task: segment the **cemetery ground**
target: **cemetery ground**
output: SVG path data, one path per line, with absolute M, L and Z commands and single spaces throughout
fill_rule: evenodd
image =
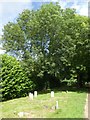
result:
M 74 91 L 76 90 L 70 91 L 72 90 L 67 91 L 61 90 L 54 90 L 54 97 L 51 98 L 50 91 L 45 93 L 38 93 L 38 94 L 37 98 L 33 98 L 33 100 L 30 100 L 30 98 L 28 96 L 11 100 L 10 100 L 0 103 L 1 108 L 0 108 L 2 112 L 0 116 L 0 118 L 18 118 L 21 116 L 17 115 L 21 112 L 25 113 L 20 117 L 22 118 L 84 118 L 85 105 L 86 101 L 87 91 L 82 90 Z M 56 101 L 58 101 L 59 108 L 57 109 L 55 109 Z

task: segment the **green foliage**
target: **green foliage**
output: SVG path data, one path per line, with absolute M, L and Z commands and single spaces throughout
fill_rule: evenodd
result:
M 72 79 L 71 77 L 72 71 L 76 71 L 75 72 L 77 76 L 77 81 L 79 85 L 83 83 L 84 81 L 84 74 L 88 74 L 85 76 L 88 76 L 88 80 L 89 80 L 90 62 L 90 41 L 88 35 L 90 31 L 89 27 L 88 17 L 81 16 L 77 14 L 76 15 L 75 9 L 71 9 L 67 8 L 65 9 L 61 9 L 60 5 L 58 3 L 54 4 L 53 3 L 49 3 L 49 4 L 42 5 L 41 8 L 35 11 L 25 10 L 20 14 L 16 20 L 16 23 L 10 22 L 4 26 L 3 33 L 4 33 L 2 39 L 4 49 L 12 55 L 19 58 L 22 62 L 24 64 L 24 68 L 27 73 L 29 78 L 36 82 L 38 86 L 43 86 L 43 83 L 45 83 L 45 74 L 55 77 L 55 79 L 57 79 L 61 80 L 66 78 L 67 79 Z
M 0 91 L 2 92 L 2 100 L 6 100 L 15 98 L 17 97 L 26 96 L 29 91 L 34 89 L 35 85 L 34 84 L 31 80 L 29 80 L 25 72 L 22 68 L 19 61 L 17 61 L 14 57 L 6 55 L 6 54 L 2 55 L 0 57 L 2 61 L 1 62 L 1 68 L 0 75 L 1 79 L 0 83 L 1 87 Z
M 65 79 L 61 82 L 64 83 L 63 85 L 74 87 L 76 86 L 77 80 L 78 79 L 76 79 L 72 77 L 69 79 Z

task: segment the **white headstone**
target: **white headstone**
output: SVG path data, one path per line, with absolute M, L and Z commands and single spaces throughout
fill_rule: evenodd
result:
M 31 93 L 31 100 L 33 100 L 33 93 Z
M 33 99 L 33 93 L 29 93 L 29 97 L 32 101 Z
M 24 113 L 23 112 L 19 112 L 18 115 L 19 117 L 23 117 L 24 115 Z
M 54 97 L 54 91 L 51 91 L 51 97 Z
M 58 109 L 58 101 L 56 101 L 56 109 Z
M 29 99 L 31 95 L 31 94 L 30 92 L 29 95 Z
M 37 97 L 37 91 L 34 91 L 34 97 Z

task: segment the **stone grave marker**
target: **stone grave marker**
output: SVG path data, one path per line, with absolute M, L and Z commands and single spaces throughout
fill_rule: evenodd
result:
M 58 101 L 56 101 L 56 106 L 55 106 L 57 110 L 58 108 Z
M 54 91 L 51 91 L 51 97 L 54 97 Z
M 37 91 L 34 91 L 34 97 L 37 97 Z
M 24 113 L 23 112 L 19 112 L 18 115 L 19 117 L 23 117 L 24 115 Z
M 33 93 L 29 93 L 29 97 L 32 101 L 33 99 Z

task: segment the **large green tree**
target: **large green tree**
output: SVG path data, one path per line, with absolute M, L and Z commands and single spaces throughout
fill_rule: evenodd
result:
M 90 69 L 89 65 L 90 53 L 90 41 L 88 37 L 89 30 L 88 27 L 88 18 L 76 14 L 75 10 L 67 8 L 62 10 L 58 3 L 55 4 L 51 3 L 50 4 L 46 4 L 41 6 L 41 8 L 35 11 L 25 10 L 20 14 L 19 15 L 16 21 L 16 23 L 10 22 L 6 25 L 4 27 L 3 42 L 3 46 L 9 54 L 11 54 L 18 57 L 24 62 L 25 68 L 27 68 L 28 73 L 32 73 L 30 77 L 34 74 L 36 80 L 39 76 L 39 78 L 48 79 L 48 77 L 44 77 L 49 75 L 57 78 L 58 79 L 65 79 L 65 78 L 69 79 L 71 76 L 71 74 L 76 74 L 79 79 L 77 79 L 81 84 L 82 82 L 80 77 L 83 72 L 86 74 Z

